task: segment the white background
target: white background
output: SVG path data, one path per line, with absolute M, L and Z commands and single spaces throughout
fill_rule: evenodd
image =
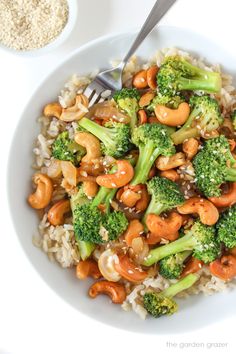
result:
M 11 223 L 7 208 L 5 180 L 8 151 L 15 126 L 26 103 L 31 93 L 46 74 L 72 50 L 91 39 L 107 33 L 124 31 L 141 25 L 155 0 L 78 0 L 79 6 L 78 21 L 75 31 L 67 43 L 52 53 L 42 57 L 30 58 L 21 58 L 0 50 L 0 117 L 2 129 L 0 141 L 1 171 L 0 175 L 1 181 L 1 209 L 0 213 L 2 227 L 0 249 L 0 354 L 11 353 L 35 354 L 40 353 L 80 353 L 84 352 L 93 353 L 153 353 L 191 352 L 236 353 L 235 334 L 235 318 L 230 318 L 198 331 L 175 336 L 150 336 L 130 333 L 108 327 L 83 316 L 65 303 L 52 292 L 32 268 L 21 249 Z M 231 44 L 236 54 L 235 35 L 235 19 L 236 5 L 235 0 L 179 0 L 161 23 L 170 24 L 192 29 L 211 37 L 227 49 Z M 226 343 L 227 347 L 207 349 L 207 343 Z M 181 349 L 182 343 L 188 343 L 188 348 Z M 193 348 L 197 342 L 200 348 Z M 171 347 L 166 343 L 171 342 Z

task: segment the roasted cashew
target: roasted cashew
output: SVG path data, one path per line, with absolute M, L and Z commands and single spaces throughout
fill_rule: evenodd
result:
M 77 278 L 81 280 L 85 279 L 90 276 L 94 278 L 94 279 L 98 279 L 102 276 L 99 270 L 97 263 L 93 260 L 84 260 L 86 261 L 81 261 L 77 264 L 76 269 L 76 274 Z
M 138 121 L 139 125 L 141 125 L 147 123 L 148 120 L 147 115 L 145 111 L 145 110 L 142 109 L 138 111 Z
M 64 224 L 65 214 L 69 212 L 71 209 L 70 205 L 70 201 L 66 199 L 62 200 L 61 200 L 56 203 L 49 209 L 48 214 L 48 220 L 50 223 L 50 224 L 55 226 Z
M 74 187 L 77 185 L 78 181 L 78 175 L 77 168 L 71 163 L 73 162 L 67 161 L 61 161 L 61 167 L 62 173 L 64 178 L 69 184 L 70 185 Z
M 93 135 L 91 133 L 83 132 L 77 132 L 75 135 L 75 142 L 86 148 L 87 154 L 81 159 L 82 163 L 91 163 L 92 161 L 93 160 L 98 158 L 101 156 L 100 143 L 99 139 L 98 139 Z
M 170 170 L 162 171 L 160 172 L 160 176 L 168 179 L 174 182 L 177 182 L 175 181 L 179 180 L 180 177 L 178 173 L 173 169 L 168 169 Z
M 162 237 L 159 236 L 153 233 L 149 233 L 147 236 L 146 240 L 147 244 L 152 245 L 154 245 L 161 242 L 162 240 L 163 239 L 171 241 L 175 241 L 179 237 L 179 233 L 178 231 L 173 234 L 169 234 L 168 236 Z
M 130 208 L 134 207 L 137 202 L 137 201 L 141 199 L 141 194 L 137 192 L 133 191 L 129 188 L 128 188 L 121 194 L 119 200 L 128 207 Z
M 158 237 L 163 238 L 168 237 L 168 235 L 171 235 L 176 234 L 181 227 L 182 225 L 182 216 L 179 214 L 175 212 L 171 212 L 168 217 L 164 218 L 158 215 L 154 214 L 148 214 L 145 221 L 148 228 L 150 232 Z
M 147 189 L 145 185 L 143 185 L 141 191 L 141 199 L 137 202 L 135 206 L 136 210 L 141 211 L 147 210 L 146 209 L 148 205 L 150 200 L 150 196 L 147 191 Z
M 220 259 L 218 259 L 209 264 L 209 268 L 211 273 L 215 276 L 225 281 L 228 281 L 232 279 L 236 276 L 236 257 L 235 257 L 232 255 L 225 255 Z
M 57 102 L 47 104 L 44 108 L 43 113 L 46 117 L 55 117 L 59 119 L 61 115 L 62 111 L 62 109 L 61 105 Z
M 121 255 L 123 256 L 119 256 L 119 262 L 115 263 L 115 268 L 116 270 L 121 276 L 129 281 L 136 283 L 137 282 L 142 282 L 148 275 L 148 273 L 141 268 L 132 262 L 128 256 L 129 255 Z
M 99 281 L 95 283 L 90 287 L 89 292 L 89 296 L 93 298 L 94 298 L 101 294 L 105 294 L 109 296 L 111 299 L 113 303 L 115 303 L 119 304 L 123 303 L 126 298 L 126 293 L 124 285 L 118 283 L 102 280 L 104 281 Z
M 188 160 L 190 160 L 197 154 L 199 147 L 200 144 L 198 140 L 194 138 L 189 138 L 191 139 L 188 139 L 183 142 L 183 145 L 182 149 L 184 153 L 185 153 Z
M 188 103 L 184 102 L 182 103 L 181 103 L 177 109 L 172 109 L 162 105 L 156 105 L 155 110 L 155 114 L 160 123 L 170 126 L 177 127 L 175 126 L 183 125 L 187 120 L 189 116 L 190 112 L 190 107 Z
M 134 175 L 134 170 L 132 166 L 128 160 L 118 160 L 116 161 L 117 167 L 117 171 L 114 173 L 101 175 L 96 178 L 96 181 L 98 185 L 108 188 L 119 188 L 124 186 L 129 183 L 132 179 Z
M 196 258 L 192 257 L 191 257 L 187 262 L 182 273 L 181 272 L 181 277 L 184 277 L 188 275 L 189 274 L 195 273 L 199 271 L 202 267 L 204 263 Z
M 234 139 L 228 139 L 229 147 L 230 145 L 230 150 L 231 152 L 234 151 L 235 147 L 236 147 L 236 143 Z
M 151 91 L 147 91 L 149 92 L 144 93 L 141 97 L 139 101 L 139 106 L 142 108 L 148 106 L 152 100 L 155 96 L 155 93 Z
M 125 232 L 124 235 L 125 240 L 127 245 L 130 247 L 132 247 L 132 242 L 134 238 L 140 237 L 140 235 L 142 235 L 144 231 L 144 227 L 142 223 L 139 220 L 135 219 L 130 221 L 128 227 Z
M 154 90 L 157 88 L 157 73 L 159 69 L 157 65 L 155 65 L 151 66 L 148 70 L 147 68 L 147 83 L 150 88 Z
M 98 266 L 101 273 L 104 278 L 109 281 L 115 282 L 119 281 L 121 277 L 117 271 L 115 269 L 115 262 L 118 262 L 119 260 L 117 255 L 110 249 L 106 249 L 100 256 L 98 260 Z
M 224 194 L 223 194 L 219 197 L 209 197 L 208 199 L 217 207 L 227 207 L 231 206 L 236 203 L 236 182 L 233 182 L 229 184 L 230 187 L 228 192 Z
M 89 198 L 95 197 L 95 194 L 96 196 L 98 190 L 98 186 L 96 182 L 90 181 L 87 181 L 83 182 L 83 188 L 85 195 Z
M 50 202 L 52 198 L 53 190 L 53 184 L 51 180 L 47 175 L 40 173 L 36 173 L 33 177 L 33 181 L 34 183 L 37 187 L 36 191 L 32 194 L 29 195 L 28 200 L 28 201 L 32 208 L 37 209 L 41 209 L 46 207 Z
M 134 87 L 138 89 L 142 89 L 147 87 L 148 83 L 147 85 L 147 72 L 146 70 L 142 70 L 140 71 L 134 75 L 133 82 L 132 82 Z
M 209 201 L 209 200 L 198 197 L 193 197 L 185 201 L 185 203 L 180 206 L 177 207 L 178 212 L 182 214 L 194 214 L 194 213 L 198 214 L 202 223 L 208 225 L 213 225 L 217 222 L 219 217 L 219 213 L 217 209 L 212 202 Z
M 81 94 L 80 94 L 76 96 L 75 103 L 73 106 L 67 108 L 63 108 L 60 116 L 60 120 L 67 122 L 70 122 L 81 119 L 88 111 L 88 106 L 89 102 L 87 97 L 85 95 Z
M 183 152 L 179 152 L 171 156 L 161 156 L 157 158 L 156 162 L 156 166 L 159 170 L 164 171 L 178 167 L 185 164 L 186 162 L 185 158 L 185 154 Z

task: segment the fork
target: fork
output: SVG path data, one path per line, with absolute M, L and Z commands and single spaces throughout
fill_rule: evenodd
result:
M 89 101 L 89 108 L 96 103 L 100 102 L 109 97 L 113 92 L 122 88 L 122 73 L 124 68 L 131 56 L 132 56 L 143 41 L 169 9 L 175 2 L 177 0 L 157 0 L 152 9 L 150 13 L 127 54 L 120 63 L 117 67 L 100 72 L 90 84 L 86 88 L 83 93 L 83 94 L 87 96 Z

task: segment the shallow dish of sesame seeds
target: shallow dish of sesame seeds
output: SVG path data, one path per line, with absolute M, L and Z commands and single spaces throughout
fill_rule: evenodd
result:
M 9 158 L 8 181 L 9 204 L 16 232 L 28 259 L 47 284 L 61 297 L 79 311 L 101 322 L 127 330 L 152 334 L 178 333 L 197 329 L 235 314 L 234 306 L 236 267 L 236 208 L 235 132 L 236 122 L 236 92 L 231 74 L 235 60 L 233 55 L 220 49 L 219 45 L 195 33 L 174 27 L 161 26 L 150 35 L 127 65 L 123 74 L 123 89 L 117 92 L 103 92 L 103 101 L 88 108 L 88 99 L 82 92 L 99 70 L 117 64 L 136 34 L 129 33 L 103 37 L 87 44 L 68 57 L 44 80 L 30 99 L 16 129 Z

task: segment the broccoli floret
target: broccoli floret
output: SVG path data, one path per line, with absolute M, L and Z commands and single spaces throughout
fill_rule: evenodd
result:
M 234 130 L 236 130 L 236 110 L 234 110 L 231 115 L 232 122 L 233 124 Z
M 164 212 L 174 208 L 179 205 L 184 203 L 185 200 L 183 195 L 180 191 L 179 186 L 174 182 L 168 179 L 155 176 L 151 180 L 147 182 L 147 187 L 148 191 L 151 196 L 151 200 L 147 209 L 144 216 L 144 221 L 148 214 L 154 214 L 158 215 Z
M 76 207 L 84 205 L 89 203 L 89 200 L 85 194 L 83 189 L 83 185 L 81 185 L 76 193 L 72 194 L 70 200 L 71 208 L 73 215 L 73 224 L 74 222 L 75 215 L 74 212 Z M 79 249 L 80 256 L 82 260 L 86 260 L 91 254 L 95 248 L 96 247 L 94 243 L 88 241 L 86 242 L 81 240 L 76 237 L 76 241 Z
M 211 131 L 219 128 L 223 121 L 219 106 L 217 101 L 209 96 L 203 95 L 205 96 L 192 96 L 190 99 L 191 112 L 189 117 L 185 124 L 181 128 L 171 135 L 172 139 L 176 145 L 183 143 L 184 140 L 194 137 L 198 137 L 202 134 L 211 132 Z
M 202 224 L 198 219 L 193 225 L 190 230 L 187 231 L 185 235 L 181 238 L 168 244 L 151 250 L 145 260 L 143 264 L 146 266 L 150 266 L 155 263 L 168 256 L 181 252 L 189 250 L 193 251 L 193 256 L 198 259 L 205 263 L 209 263 L 215 260 L 219 256 L 220 252 L 220 244 L 215 235 L 215 229 L 213 226 L 209 226 Z
M 144 294 L 143 299 L 143 304 L 148 313 L 154 317 L 159 317 L 165 315 L 171 315 L 178 311 L 178 306 L 176 302 L 172 298 L 182 291 L 183 291 L 191 287 L 195 282 L 199 280 L 199 275 L 195 274 L 190 274 L 185 277 L 161 292 L 149 291 Z
M 191 255 L 192 251 L 186 251 L 179 253 L 163 258 L 159 263 L 159 273 L 165 278 L 170 279 L 174 279 L 179 278 L 184 268 L 184 263 L 187 258 Z
M 102 142 L 101 146 L 102 152 L 106 155 L 111 156 L 115 158 L 118 158 L 122 156 L 129 150 L 130 146 L 130 129 L 129 125 L 121 123 L 113 122 L 109 122 L 104 125 L 106 126 L 102 126 L 86 118 L 82 118 L 79 123 L 81 127 L 87 130 L 98 138 Z
M 230 208 L 221 215 L 221 217 L 216 226 L 217 230 L 217 236 L 219 241 L 223 243 L 226 247 L 231 248 L 236 247 L 236 205 L 234 205 L 234 206 Z
M 126 113 L 130 118 L 130 126 L 132 131 L 137 124 L 138 117 L 137 119 L 137 113 L 139 109 L 139 104 L 138 104 L 140 97 L 138 90 L 134 88 L 130 89 L 126 88 L 124 88 L 119 91 L 116 91 L 113 97 L 113 98 L 117 104 L 118 108 Z
M 232 155 L 230 151 L 230 147 L 228 141 L 225 136 L 221 135 L 221 136 L 207 140 L 203 148 L 196 156 L 193 161 L 193 165 L 195 170 L 196 180 L 196 184 L 198 188 L 205 196 L 210 197 L 216 197 L 221 196 L 222 192 L 220 188 L 221 184 L 228 181 L 236 181 L 236 168 L 233 167 L 236 162 Z
M 58 135 L 52 146 L 52 156 L 56 159 L 64 161 L 69 161 L 76 165 L 80 162 L 81 158 L 86 154 L 86 149 L 75 142 L 69 138 L 69 134 L 66 130 Z
M 185 99 L 181 96 L 177 96 L 179 95 L 173 96 L 163 95 L 159 93 L 158 94 L 158 95 L 154 97 L 150 104 L 147 106 L 147 110 L 151 112 L 153 112 L 154 111 L 156 106 L 159 105 L 163 105 L 168 107 L 169 108 L 173 109 L 177 109 L 180 104 L 181 103 L 185 101 Z
M 135 168 L 135 174 L 133 179 L 130 185 L 135 185 L 141 183 L 145 183 L 148 178 L 148 175 L 151 168 L 156 159 L 159 155 L 170 156 L 175 153 L 175 149 L 172 141 L 169 136 L 168 132 L 165 126 L 160 124 L 144 124 L 134 129 L 132 136 L 132 141 L 139 149 L 139 156 L 138 161 Z
M 110 212 L 110 203 L 116 193 L 117 189 L 109 189 L 101 186 L 98 193 L 94 199 L 88 204 L 82 205 L 76 207 L 73 214 L 74 218 L 74 228 L 76 239 L 84 241 L 88 241 L 92 242 L 96 244 L 100 244 L 117 239 L 117 237 L 125 231 L 128 225 L 128 222 L 123 212 L 117 211 Z M 102 204 L 103 206 L 102 211 L 97 207 Z
M 220 91 L 221 87 L 221 78 L 219 73 L 207 71 L 194 66 L 187 61 L 183 58 L 179 56 L 170 56 L 165 59 L 158 72 L 157 77 L 157 82 L 159 90 L 163 95 L 167 95 L 174 96 L 179 92 L 185 90 L 193 90 L 191 91 L 199 90 L 216 93 Z

